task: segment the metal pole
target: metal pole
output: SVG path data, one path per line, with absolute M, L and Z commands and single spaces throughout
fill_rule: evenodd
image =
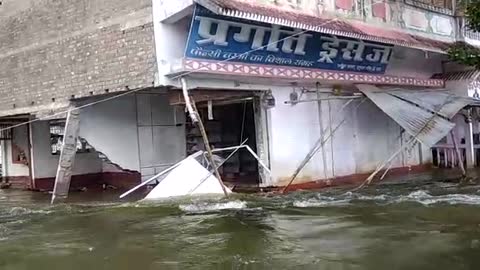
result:
M 271 170 L 265 165 L 254 151 L 247 145 L 244 145 L 243 143 L 239 146 L 229 147 L 216 149 L 212 149 L 212 153 L 221 152 L 232 150 L 236 150 L 239 149 L 244 148 L 251 153 L 251 154 L 258 162 L 262 167 L 264 169 L 270 174 L 271 172 Z
M 322 103 L 320 90 L 317 87 L 317 97 L 318 101 L 317 103 L 318 111 L 319 123 L 320 127 L 321 137 L 323 139 L 325 131 L 324 129 L 323 120 Z M 327 161 L 325 148 L 323 146 L 322 149 L 322 160 L 323 164 L 324 178 L 327 179 L 328 179 L 328 175 L 327 170 L 328 170 L 327 165 Z M 333 172 L 333 167 L 332 170 Z
M 300 103 L 317 102 L 321 101 L 336 100 L 345 100 L 358 99 L 365 98 L 362 96 L 334 96 L 332 97 L 320 98 L 314 99 L 310 99 L 294 101 L 285 101 L 284 104 L 290 104 L 294 105 Z
M 471 113 L 469 110 L 466 118 L 467 122 L 465 132 L 466 155 L 466 160 L 467 168 L 474 168 L 475 166 L 475 154 L 473 136 L 473 129 Z

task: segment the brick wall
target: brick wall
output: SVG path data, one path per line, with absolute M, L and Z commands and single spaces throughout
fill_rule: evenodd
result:
M 154 81 L 155 63 L 151 0 L 2 0 L 0 8 L 0 116 L 12 114 L 21 110 L 34 111 L 47 106 L 64 103 L 69 99 L 123 90 L 150 87 Z

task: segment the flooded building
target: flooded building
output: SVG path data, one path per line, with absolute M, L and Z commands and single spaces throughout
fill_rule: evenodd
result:
M 2 177 L 12 187 L 51 191 L 55 184 L 66 182 L 63 188 L 106 187 L 127 188 L 146 180 L 204 147 L 200 130 L 186 113 L 183 91 L 187 89 L 201 116 L 211 145 L 214 149 L 246 144 L 272 172 L 262 168 L 250 154 L 242 150 L 226 161 L 220 172 L 224 181 L 247 186 L 285 186 L 307 158 L 311 157 L 296 177 L 295 184 L 329 185 L 362 180 L 398 149 L 402 150 L 387 166 L 394 171 L 406 171 L 430 168 L 438 159 L 428 144 L 412 143 L 412 130 L 399 124 L 398 111 L 388 111 L 389 98 L 403 103 L 397 107 L 405 111 L 409 98 L 389 95 L 386 103 L 375 97 L 379 91 L 418 92 L 444 88 L 460 96 L 469 96 L 464 81 L 457 83 L 448 76 L 453 72 L 467 74 L 466 67 L 450 67 L 445 53 L 449 45 L 465 36 L 468 30 L 459 27 L 452 1 L 434 1 L 429 5 L 416 1 L 377 1 L 321 0 L 298 1 L 186 0 L 173 1 L 151 0 L 83 0 L 79 1 L 5 0 L 0 7 L 0 59 L 0 108 Z M 461 146 L 474 143 L 464 133 L 456 133 L 468 139 Z M 474 75 L 467 84 L 475 86 L 478 78 Z M 478 38 L 470 33 L 467 38 L 473 42 Z M 443 125 L 450 127 L 448 118 Z
M 160 84 L 174 88 L 180 88 L 179 77 L 185 77 L 193 99 L 198 95 L 202 103 L 213 102 L 213 117 L 206 124 L 232 125 L 231 121 L 223 121 L 221 109 L 237 107 L 241 116 L 241 103 L 254 109 L 242 111 L 253 119 L 255 136 L 248 136 L 249 142 L 271 169 L 271 175 L 261 175 L 259 182 L 261 186 L 283 186 L 293 179 L 301 186 L 322 186 L 363 180 L 398 149 L 402 149 L 386 167 L 394 171 L 407 172 L 431 168 L 434 160 L 430 143 L 436 142 L 425 137 L 426 144 L 412 142 L 412 129 L 402 126 L 402 117 L 415 108 L 409 108 L 407 104 L 396 104 L 399 110 L 389 111 L 388 105 L 397 100 L 387 96 L 383 101 L 370 97 L 365 101 L 358 98 L 366 93 L 358 85 L 390 93 L 394 90 L 404 94 L 415 92 L 439 97 L 434 89 L 447 89 L 446 93 L 468 97 L 467 87 L 453 84 L 444 75 L 457 68 L 448 62 L 446 51 L 453 42 L 463 39 L 468 30 L 458 26 L 453 1 L 433 1 L 427 4 L 422 1 L 353 1 L 333 0 L 293 1 L 242 1 L 198 0 L 172 4 L 166 1 L 154 1 L 154 23 Z M 251 104 L 237 96 L 249 93 Z M 428 99 L 424 102 L 439 105 L 438 100 Z M 404 102 L 406 96 L 391 94 Z M 442 124 L 451 128 L 454 124 L 448 121 Z M 221 105 L 215 106 L 215 99 L 221 99 Z M 242 126 L 242 118 L 238 118 L 237 126 Z M 439 132 L 437 140 L 447 134 Z M 416 103 L 407 97 L 407 103 Z M 448 113 L 456 114 L 461 108 Z M 460 67 L 460 72 L 465 72 L 465 67 Z M 204 97 L 207 90 L 210 97 Z M 231 144 L 225 140 L 219 143 Z M 413 111 L 409 117 L 415 118 Z

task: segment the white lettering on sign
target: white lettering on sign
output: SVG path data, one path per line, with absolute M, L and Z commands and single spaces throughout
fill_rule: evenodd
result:
M 277 65 L 362 72 L 375 73 L 384 73 L 393 51 L 393 46 L 370 41 L 365 41 L 310 31 L 306 31 L 289 27 L 264 23 L 254 23 L 238 19 L 234 19 L 213 14 L 205 8 L 197 6 L 193 20 L 186 55 L 190 57 L 203 59 L 232 60 L 249 63 L 272 65 Z
M 340 44 L 346 43 L 346 47 L 341 50 L 343 59 L 349 61 L 361 62 L 365 60 L 369 62 L 387 64 L 392 50 L 392 47 L 385 46 L 374 44 L 364 42 L 360 40 L 358 41 L 343 39 L 341 39 L 335 36 L 327 37 L 322 36 L 321 39 L 323 41 L 322 48 L 323 49 L 319 54 L 320 58 L 319 58 L 318 62 L 327 63 L 333 63 L 335 58 L 338 56 Z M 371 47 L 372 53 L 365 55 L 365 50 L 366 46 Z
M 322 46 L 323 51 L 320 52 L 320 58 L 317 62 L 328 63 L 333 63 L 333 59 L 337 58 L 338 53 L 338 49 L 337 49 L 340 44 L 340 43 L 339 39 L 335 36 L 331 36 L 333 37 L 321 37 L 321 40 L 327 41 L 323 43 Z
M 306 55 L 305 48 L 308 39 L 313 36 L 300 30 L 283 30 L 280 26 L 276 25 L 269 27 L 256 26 L 247 24 L 200 16 L 194 18 L 200 22 L 198 34 L 203 39 L 195 41 L 198 45 L 205 45 L 211 43 L 218 46 L 228 46 L 228 34 L 231 27 L 235 27 L 240 28 L 240 32 L 234 34 L 233 38 L 236 42 L 243 43 L 251 42 L 251 50 L 266 50 L 270 52 L 278 52 L 281 50 L 283 53 L 299 55 Z M 265 44 L 264 40 L 267 33 L 270 33 L 269 39 Z M 279 45 L 280 41 L 284 42 L 279 50 Z M 214 33 L 212 33 L 214 24 L 216 27 Z M 253 39 L 251 41 L 251 33 L 254 32 Z M 282 35 L 287 37 L 282 39 Z
M 347 47 L 343 49 L 342 48 L 343 55 L 343 59 L 346 60 L 353 60 L 357 62 L 359 62 L 364 61 L 362 57 L 364 53 L 365 46 L 363 42 L 362 41 L 358 42 L 352 41 L 348 41 L 347 43 Z
M 374 44 L 369 45 L 375 48 L 372 49 L 373 53 L 366 55 L 366 60 L 372 62 L 379 62 L 379 60 L 382 64 L 386 64 L 389 62 L 389 58 L 391 54 L 392 49 L 391 47 L 387 47 Z

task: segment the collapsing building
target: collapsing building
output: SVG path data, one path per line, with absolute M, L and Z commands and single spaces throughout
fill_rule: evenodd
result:
M 178 1 L 103 1 L 95 0 L 47 2 L 40 9 L 39 0 L 30 5 L 18 5 L 8 2 L 1 6 L 3 33 L 17 33 L 0 45 L 4 50 L 0 75 L 2 142 L 2 177 L 14 187 L 51 191 L 57 181 L 58 195 L 64 195 L 70 188 L 112 186 L 126 188 L 139 184 L 205 147 L 201 130 L 186 113 L 183 90 L 187 91 L 199 112 L 212 148 L 223 148 L 245 143 L 269 169 L 269 173 L 246 151 L 239 151 L 224 163 L 220 170 L 222 180 L 237 185 L 266 187 L 287 185 L 294 178 L 295 187 L 317 187 L 363 180 L 385 160 L 390 161 L 385 167 L 394 170 L 414 170 L 429 168 L 433 163 L 452 167 L 465 163 L 471 167 L 475 165 L 475 134 L 479 131 L 474 109 L 462 110 L 476 103 L 467 96 L 475 97 L 477 77 L 467 76 L 472 71 L 448 62 L 445 53 L 448 46 L 469 30 L 459 29 L 451 1 L 424 6 L 412 1 L 391 2 L 323 0 L 299 1 L 186 0 Z M 457 123 L 455 130 L 460 155 L 454 155 L 452 138 L 447 136 L 454 125 L 452 121 Z M 33 27 L 21 30 L 15 27 L 16 18 L 26 18 L 20 22 Z M 458 112 L 468 113 L 469 124 L 460 123 Z M 49 22 L 34 21 L 41 13 Z

